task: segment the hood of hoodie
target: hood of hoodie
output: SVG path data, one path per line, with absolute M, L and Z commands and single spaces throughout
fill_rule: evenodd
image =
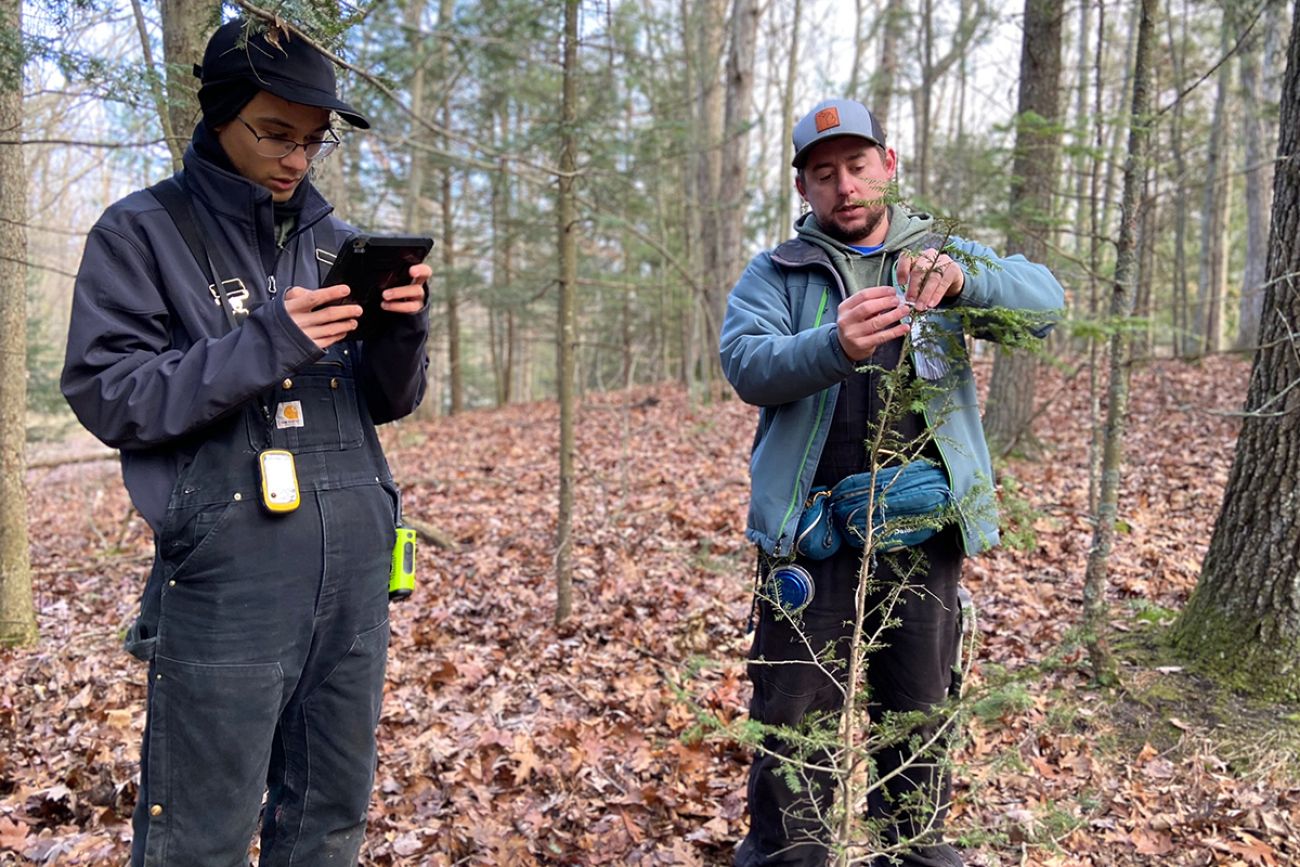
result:
M 825 250 L 829 256 L 832 264 L 851 292 L 867 286 L 883 285 L 896 253 L 913 246 L 932 230 L 935 219 L 927 213 L 909 212 L 898 204 L 889 205 L 887 219 L 888 227 L 884 242 L 878 251 L 865 256 L 857 250 L 825 234 L 810 212 L 795 222 L 796 233 L 800 238 Z

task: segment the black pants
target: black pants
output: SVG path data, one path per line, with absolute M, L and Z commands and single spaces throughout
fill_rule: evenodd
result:
M 836 657 L 842 660 L 850 637 L 861 550 L 845 548 L 825 561 L 797 561 L 815 578 L 815 598 L 799 616 L 800 630 L 765 601 L 760 603 L 760 616 L 750 656 L 749 675 L 754 687 L 749 716 L 762 723 L 796 727 L 810 714 L 821 713 L 837 716 L 844 700 L 839 688 L 823 670 L 809 664 L 768 664 L 811 659 L 809 649 L 821 653 L 833 644 Z M 928 566 L 906 578 L 906 589 L 891 614 L 901 622 L 881 633 L 884 646 L 866 656 L 871 715 L 875 721 L 887 720 L 892 712 L 927 712 L 947 699 L 959 637 L 960 617 L 957 588 L 963 556 L 955 528 L 949 528 L 919 546 Z M 781 776 L 782 755 L 791 755 L 792 747 L 781 737 L 769 736 L 751 766 L 748 789 L 751 830 L 735 854 L 735 866 L 780 865 L 820 866 L 828 859 L 822 817 L 835 795 L 830 775 L 801 773 L 795 789 Z M 934 746 L 913 758 L 909 742 L 925 744 L 941 725 L 929 717 L 892 745 L 874 753 L 875 779 L 886 778 L 910 760 L 914 762 L 868 795 L 868 815 L 884 821 L 883 846 L 906 840 L 910 851 L 897 854 L 901 863 L 921 867 L 946 867 L 963 863 L 954 850 L 941 842 L 951 787 L 949 776 L 942 768 L 944 733 Z M 882 555 L 875 574 L 880 586 L 868 601 L 868 612 L 900 582 Z M 869 617 L 868 630 L 879 620 Z

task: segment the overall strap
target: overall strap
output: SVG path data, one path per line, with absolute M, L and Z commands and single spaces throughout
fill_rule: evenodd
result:
M 336 227 L 328 215 L 311 228 L 312 243 L 318 268 L 318 285 L 323 288 L 325 279 L 333 264 L 338 250 L 351 234 L 345 229 L 340 226 Z M 324 242 L 327 246 L 320 246 L 320 242 Z
M 227 266 L 218 248 L 216 257 L 221 263 L 220 270 L 215 264 L 198 228 L 191 195 L 181 176 L 172 176 L 148 188 L 169 215 L 193 256 L 220 300 L 220 305 L 231 330 L 237 327 L 221 273 L 234 273 Z

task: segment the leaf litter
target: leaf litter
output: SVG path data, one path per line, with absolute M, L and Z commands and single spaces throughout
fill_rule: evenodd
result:
M 392 644 L 379 737 L 380 755 L 363 863 L 369 865 L 722 865 L 744 832 L 746 750 L 724 739 L 697 736 L 701 712 L 725 722 L 744 718 L 749 692 L 743 666 L 754 555 L 742 538 L 754 410 L 733 399 L 692 406 L 681 389 L 665 386 L 587 396 L 579 412 L 573 618 L 555 627 L 552 547 L 557 496 L 557 406 L 545 401 L 389 426 L 382 433 L 407 514 L 451 536 L 454 549 L 421 544 L 417 593 L 392 609 Z M 982 646 L 972 681 L 977 699 L 959 751 L 951 829 L 971 865 L 1300 865 L 1300 797 L 1291 739 L 1243 757 L 1222 746 L 1237 717 L 1216 724 L 1186 701 L 1154 699 L 1145 690 L 1159 680 L 1189 678 L 1178 659 L 1130 663 L 1120 692 L 1095 691 L 1074 638 L 1088 544 L 1086 391 L 1048 371 L 1038 393 L 1050 401 L 1036 428 L 1045 448 L 1039 460 L 1011 462 L 1038 546 L 1034 552 L 1005 548 L 967 563 L 964 579 L 979 607 Z M 29 470 L 31 540 L 42 638 L 37 647 L 0 653 L 0 863 L 109 864 L 127 859 L 145 695 L 143 668 L 120 649 L 152 553 L 148 530 L 130 510 L 113 461 Z M 1230 466 L 1237 425 L 1231 415 L 1248 374 L 1245 362 L 1215 357 L 1196 365 L 1160 362 L 1135 374 L 1119 534 L 1110 569 L 1115 626 L 1139 634 L 1164 612 L 1180 608 L 1194 584 Z M 1296 728 L 1294 708 L 1257 721 Z

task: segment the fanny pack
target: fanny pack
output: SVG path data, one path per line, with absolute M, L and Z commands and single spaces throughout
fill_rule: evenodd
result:
M 868 534 L 868 506 L 875 501 L 871 523 L 881 552 L 895 551 L 924 542 L 950 521 L 954 498 L 943 468 L 925 460 L 916 460 L 904 465 L 878 468 L 873 485 L 871 473 L 854 474 L 843 479 L 832 488 L 818 487 L 811 492 L 798 525 L 795 543 L 795 552 L 810 559 L 823 560 L 835 554 L 843 544 L 862 549 Z M 880 537 L 887 522 L 892 530 L 887 537 Z

